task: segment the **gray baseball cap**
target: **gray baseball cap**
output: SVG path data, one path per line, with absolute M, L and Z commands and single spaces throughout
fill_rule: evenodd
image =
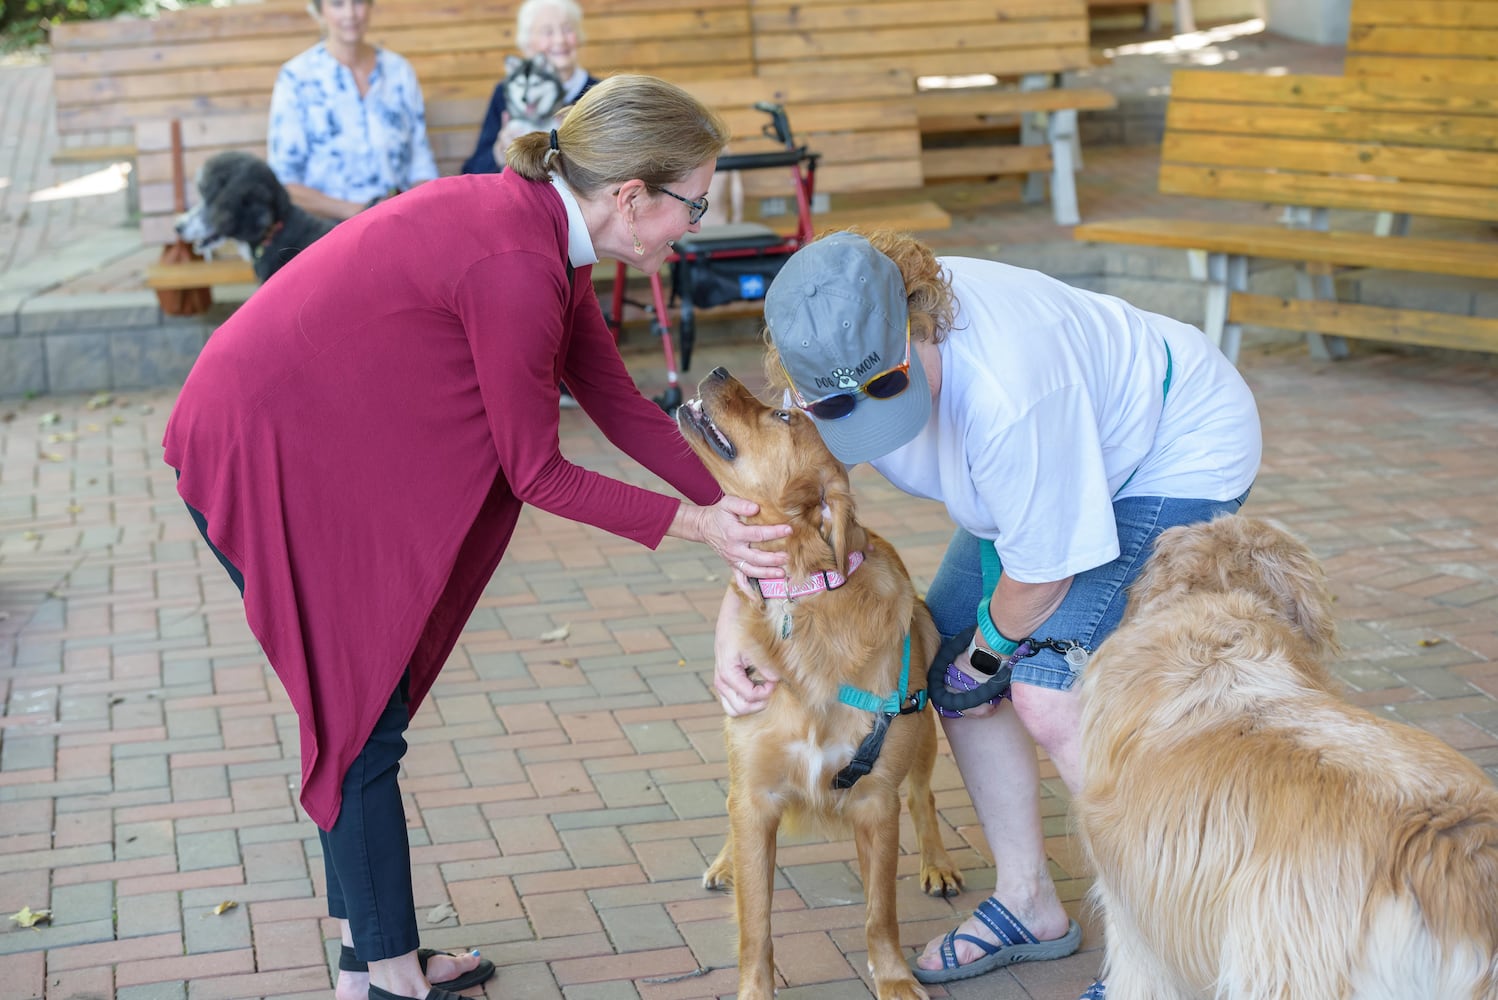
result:
M 771 339 L 796 389 L 809 403 L 842 392 L 855 393 L 855 403 L 850 413 L 834 420 L 811 416 L 826 445 L 847 466 L 879 458 L 910 442 L 928 423 L 933 402 L 919 355 L 910 351 L 909 387 L 894 397 L 879 400 L 856 390 L 871 378 L 903 363 L 907 345 L 908 311 L 904 280 L 896 264 L 859 234 L 838 232 L 814 241 L 791 256 L 774 279 L 765 297 L 765 316 Z

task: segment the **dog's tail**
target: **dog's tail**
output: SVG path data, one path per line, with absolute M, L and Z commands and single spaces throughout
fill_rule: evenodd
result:
M 1372 979 L 1357 995 L 1390 995 L 1396 985 L 1406 994 L 1479 1000 L 1498 1000 L 1498 791 L 1479 792 L 1474 801 L 1465 787 L 1443 803 L 1412 805 L 1395 818 L 1395 828 L 1401 835 L 1392 846 L 1383 882 L 1371 895 L 1366 919 L 1365 958 L 1362 967 Z

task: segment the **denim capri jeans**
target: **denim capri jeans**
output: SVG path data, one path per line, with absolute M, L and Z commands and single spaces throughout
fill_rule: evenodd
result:
M 1060 606 L 1033 634 L 1036 639 L 1051 639 L 1093 650 L 1119 625 L 1127 600 L 1127 588 L 1140 573 L 1160 532 L 1175 526 L 1202 522 L 1240 510 L 1248 492 L 1228 501 L 1138 496 L 1113 501 L 1120 552 L 1114 561 L 1077 574 Z M 980 545 L 990 544 L 959 528 L 950 542 L 926 599 L 937 627 L 945 640 L 974 624 L 976 606 L 984 597 Z M 1073 666 L 1060 651 L 1044 647 L 1034 655 L 1015 662 L 1012 682 L 1069 691 L 1079 679 L 1086 660 Z

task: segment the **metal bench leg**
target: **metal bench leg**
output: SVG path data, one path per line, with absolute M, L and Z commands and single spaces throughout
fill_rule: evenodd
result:
M 1206 311 L 1203 331 L 1207 337 L 1232 363 L 1236 364 L 1241 344 L 1241 325 L 1228 319 L 1232 292 L 1247 290 L 1247 260 L 1245 256 L 1210 252 L 1207 256 L 1207 280 Z
M 1045 112 L 1024 112 L 1021 117 L 1021 144 L 1026 145 L 1039 145 L 1047 141 L 1048 131 Z M 1022 199 L 1025 203 L 1038 203 L 1046 197 L 1047 174 L 1033 171 L 1027 175 L 1023 188 Z M 1027 74 L 1020 79 L 1019 90 L 1029 92 L 1051 89 L 1055 84 L 1052 74 Z
M 1048 129 L 1052 152 L 1053 164 L 1051 182 L 1051 195 L 1054 220 L 1059 226 L 1075 226 L 1080 222 L 1075 179 L 1077 165 L 1072 158 L 1077 132 L 1077 113 L 1074 108 L 1052 112 L 1049 117 Z
M 1175 34 L 1196 32 L 1192 0 L 1175 0 Z
M 1336 300 L 1336 294 L 1334 278 L 1329 267 L 1313 274 L 1305 265 L 1299 265 L 1296 272 L 1297 295 L 1304 299 Z M 1345 359 L 1349 353 L 1345 338 L 1306 331 L 1306 339 L 1310 355 L 1318 361 Z M 1325 208 L 1302 208 L 1295 211 L 1295 228 L 1304 228 L 1324 232 L 1329 229 L 1329 210 Z

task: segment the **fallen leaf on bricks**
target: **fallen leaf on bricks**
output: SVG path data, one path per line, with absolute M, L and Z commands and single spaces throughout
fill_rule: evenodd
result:
M 438 924 L 450 919 L 454 919 L 458 916 L 455 908 L 449 903 L 442 903 L 432 908 L 427 915 L 427 922 L 433 924 Z
M 91 433 L 99 433 L 102 429 L 101 425 L 94 423 L 90 423 L 85 426 L 85 430 Z
M 1417 645 L 1423 647 L 1429 647 L 1439 645 L 1445 641 L 1441 638 L 1428 638 L 1426 639 L 1422 639 L 1417 642 Z
M 685 658 L 679 658 L 677 666 L 686 666 L 687 662 Z
M 98 393 L 89 399 L 86 404 L 87 409 L 92 410 L 97 410 L 109 405 L 113 400 L 114 396 L 110 393 Z
M 127 421 L 121 416 L 117 415 L 112 418 L 111 423 L 117 426 L 123 426 Z
M 21 910 L 9 917 L 11 921 L 18 923 L 20 927 L 33 928 L 40 924 L 51 924 L 52 910 L 38 910 L 34 911 L 28 906 L 24 906 Z
M 56 412 L 48 412 L 41 415 L 38 420 L 39 426 L 49 426 L 54 425 L 60 422 L 60 415 Z
M 84 509 L 81 505 L 75 504 L 71 504 L 66 509 L 68 513 L 74 514 L 81 513 Z
M 577 661 L 569 658 L 565 658 L 557 661 L 559 665 L 565 668 L 575 668 L 577 665 Z
M 539 636 L 540 641 L 546 643 L 565 640 L 570 634 L 570 627 L 565 624 L 559 627 L 543 633 Z
M 39 539 L 41 537 L 39 533 L 33 530 L 26 530 L 22 536 L 23 540 L 32 541 Z
M 721 579 L 717 574 L 709 573 L 704 578 L 706 582 L 717 582 Z
M 238 907 L 238 901 L 227 900 L 221 902 L 214 907 L 211 912 L 216 916 Z

